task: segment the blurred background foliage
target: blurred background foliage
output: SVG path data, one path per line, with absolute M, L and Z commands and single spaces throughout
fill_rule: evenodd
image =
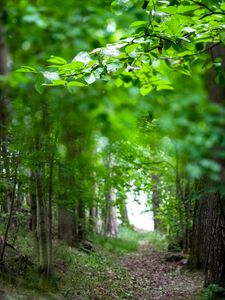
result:
M 50 173 L 47 168 L 53 156 L 55 164 L 53 175 L 54 197 L 54 210 L 58 204 L 70 208 L 81 201 L 86 209 L 97 205 L 104 211 L 106 187 L 111 186 L 116 192 L 116 205 L 121 213 L 121 220 L 126 224 L 123 214 L 128 191 L 138 195 L 143 190 L 147 196 L 147 210 L 153 210 L 155 225 L 159 223 L 158 230 L 169 236 L 172 241 L 179 239 L 185 229 L 190 229 L 192 225 L 194 205 L 202 192 L 202 182 L 205 177 L 214 182 L 224 193 L 221 183 L 221 166 L 218 159 L 225 157 L 224 144 L 224 109 L 223 104 L 209 101 L 207 87 L 208 69 L 214 64 L 221 66 L 220 62 L 210 61 L 206 52 L 198 60 L 192 57 L 194 51 L 201 51 L 205 42 L 213 38 L 204 27 L 207 22 L 204 17 L 202 28 L 198 26 L 196 19 L 206 12 L 201 9 L 194 12 L 197 7 L 185 5 L 191 1 L 183 1 L 184 5 L 180 7 L 180 18 L 165 20 L 165 14 L 174 13 L 177 1 L 158 1 L 159 10 L 156 14 L 154 1 L 127 0 L 107 1 L 53 1 L 49 0 L 19 1 L 7 0 L 1 9 L 1 21 L 8 50 L 10 72 L 0 77 L 0 85 L 6 92 L 11 105 L 7 139 L 9 150 L 19 156 L 19 177 L 25 192 L 30 187 L 30 172 L 38 164 L 44 168 L 45 183 L 44 188 L 46 192 Z M 77 86 L 71 87 L 43 85 L 42 68 L 46 70 L 44 74 L 47 79 L 53 75 L 49 62 L 54 64 L 57 60 L 62 67 L 72 68 L 69 62 L 87 58 L 87 51 L 115 43 L 122 38 L 128 38 L 133 36 L 144 38 L 126 45 L 120 50 L 129 55 L 113 62 L 113 54 L 108 55 L 111 69 L 90 72 L 85 78 L 86 84 L 92 84 L 84 87 Z M 155 26 L 158 35 L 163 28 L 167 40 L 161 49 L 161 39 L 157 35 L 153 41 L 145 42 L 144 37 L 152 34 L 150 26 Z M 214 15 L 209 24 L 215 33 L 215 43 L 224 34 L 217 19 Z M 30 66 L 39 71 L 38 75 L 33 73 L 13 72 L 22 66 Z M 169 60 L 153 60 L 161 55 L 180 55 L 174 64 Z M 183 38 L 182 21 L 190 25 L 186 29 L 188 42 Z M 224 85 L 224 74 L 219 69 L 217 79 Z M 191 16 L 195 22 L 193 27 L 196 34 L 191 36 Z M 212 7 L 216 10 L 225 6 L 215 2 Z M 187 62 L 181 59 L 182 55 L 188 55 Z M 36 140 L 40 141 L 40 150 L 36 146 Z M 135 72 L 125 69 L 132 66 Z M 211 1 L 203 1 L 207 4 L 211 6 Z M 154 47 L 154 52 L 150 51 L 148 47 Z M 2 181 L 2 190 L 6 183 Z M 109 46 L 110 52 L 115 49 Z M 150 67 L 149 61 L 154 62 Z

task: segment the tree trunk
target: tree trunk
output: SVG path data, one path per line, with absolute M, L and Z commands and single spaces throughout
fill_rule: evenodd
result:
M 224 158 L 218 158 L 217 153 L 222 150 L 219 145 L 211 152 L 211 158 L 216 160 L 221 166 L 220 185 L 213 183 L 208 179 L 204 187 L 206 191 L 210 188 L 218 191 L 216 192 L 206 193 L 201 201 L 197 205 L 195 215 L 193 230 L 190 264 L 193 267 L 205 267 L 205 286 L 216 283 L 225 284 L 225 222 L 224 207 L 225 199 L 221 195 L 219 190 L 223 187 L 225 180 L 225 163 Z M 216 71 L 212 68 L 209 72 L 207 86 L 210 101 L 223 105 L 225 92 L 225 88 L 217 84 L 216 79 Z M 225 66 L 225 51 L 224 47 L 220 45 L 211 50 L 211 55 L 212 59 L 218 58 L 222 59 L 223 70 Z
M 212 283 L 225 284 L 225 226 L 224 203 L 224 199 L 222 199 L 218 191 L 211 200 L 213 208 L 211 216 L 211 228 L 209 240 L 208 255 L 206 264 L 206 268 L 205 287 Z
M 77 234 L 75 230 L 76 227 L 75 222 L 75 209 L 73 209 L 67 208 L 63 206 L 59 206 L 58 209 L 58 236 L 59 240 L 63 241 L 67 244 L 72 247 L 74 246 L 76 242 L 75 238 Z
M 156 175 L 152 175 L 152 208 L 153 212 L 154 230 L 156 231 L 160 231 L 161 229 L 160 221 L 159 217 L 159 213 L 161 201 L 160 197 L 159 188 L 159 176 L 155 174 Z
M 39 257 L 38 235 L 37 228 L 37 202 L 36 185 L 35 172 L 31 171 L 30 172 L 30 200 L 31 218 L 31 222 L 30 226 L 32 231 L 33 241 L 33 252 L 36 257 Z
M 14 205 L 16 193 L 17 176 L 18 166 L 18 161 L 16 161 L 15 172 L 14 176 L 14 180 L 12 190 L 10 193 L 10 202 L 9 215 L 5 230 L 5 232 L 3 238 L 3 242 L 0 254 L 0 263 L 2 263 L 4 262 L 4 258 L 5 248 L 7 240 L 10 227 L 13 214 Z
M 41 166 L 37 166 L 37 169 L 35 173 L 36 178 L 37 198 L 37 222 L 39 249 L 39 264 L 40 272 L 46 274 L 47 274 L 48 266 L 48 260 L 47 241 L 47 236 L 46 215 L 46 209 L 44 193 L 43 186 L 43 182 L 44 178 L 43 173 L 41 169 Z
M 117 236 L 118 234 L 118 228 L 116 212 L 115 201 L 115 191 L 111 188 L 105 192 L 105 206 L 103 220 L 104 218 L 104 226 L 103 224 L 104 231 L 104 235 L 109 236 Z
M 53 256 L 52 245 L 53 238 L 52 227 L 52 206 L 53 188 L 53 176 L 54 158 L 54 151 L 50 160 L 49 173 L 49 179 L 48 198 L 48 268 L 47 273 L 48 277 L 51 275 L 52 271 Z
M 9 115 L 10 110 L 9 107 L 9 101 L 7 101 L 6 97 L 6 93 L 5 89 L 1 88 L 0 91 L 0 142 L 4 141 L 7 133 L 7 126 Z M 8 72 L 8 50 L 4 39 L 5 31 L 2 23 L 0 21 L 0 75 L 6 75 Z
M 214 194 L 204 194 L 201 199 L 196 202 L 195 210 L 194 215 L 194 220 L 192 232 L 191 247 L 190 257 L 189 260 L 189 264 L 192 269 L 205 269 L 208 255 L 208 249 L 210 241 L 210 237 L 212 228 L 214 213 L 216 201 L 216 198 Z
M 77 210 L 78 222 L 78 229 L 77 227 L 78 233 L 77 231 L 78 241 L 79 243 L 86 239 L 86 226 L 85 222 L 86 220 L 85 205 L 83 199 L 79 199 L 78 204 Z

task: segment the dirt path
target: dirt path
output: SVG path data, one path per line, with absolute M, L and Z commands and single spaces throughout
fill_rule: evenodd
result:
M 203 277 L 201 273 L 195 273 L 188 271 L 186 267 L 182 266 L 175 262 L 169 262 L 165 260 L 165 253 L 161 253 L 151 250 L 151 246 L 144 241 L 140 242 L 140 248 L 138 252 L 130 254 L 120 259 L 120 264 L 129 271 L 133 282 L 134 289 L 132 292 L 132 300 L 158 300 L 199 299 L 197 296 L 202 288 L 203 284 Z M 140 288 L 134 288 L 139 286 Z

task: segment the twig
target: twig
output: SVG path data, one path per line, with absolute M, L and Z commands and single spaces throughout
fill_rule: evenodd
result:
M 200 3 L 200 2 L 193 0 L 189 0 L 192 2 L 199 5 L 200 6 L 205 8 L 209 11 L 211 12 L 207 14 L 206 14 L 199 18 L 199 20 L 201 20 L 205 18 L 206 17 L 213 15 L 225 15 L 225 12 L 218 12 L 213 10 L 205 4 L 204 3 Z
M 212 13 L 214 13 L 214 11 L 205 4 L 194 0 L 189 0 L 192 2 L 199 5 L 200 6 L 204 7 L 205 8 L 211 12 Z

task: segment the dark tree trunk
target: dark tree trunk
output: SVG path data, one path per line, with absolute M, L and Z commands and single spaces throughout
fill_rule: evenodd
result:
M 213 183 L 208 179 L 204 187 L 206 191 L 211 188 L 218 192 L 206 193 L 200 202 L 196 204 L 196 208 L 193 228 L 192 245 L 191 250 L 190 265 L 194 268 L 196 267 L 201 268 L 205 267 L 205 286 L 215 283 L 225 284 L 225 222 L 224 207 L 225 199 L 221 196 L 220 189 L 223 190 L 223 186 L 225 181 L 225 163 L 224 158 L 218 158 L 218 152 L 222 150 L 218 144 L 211 153 L 211 159 L 215 159 L 221 166 L 220 181 L 220 185 Z M 216 82 L 216 71 L 212 68 L 209 72 L 207 79 L 208 79 L 207 86 L 209 94 L 209 100 L 215 103 L 223 104 L 224 100 L 225 90 L 224 86 L 219 86 Z M 218 57 L 222 59 L 223 70 L 225 66 L 225 50 L 223 46 L 218 46 L 211 50 L 211 56 L 213 60 Z
M 161 202 L 159 188 L 160 183 L 160 179 L 158 175 L 152 175 L 152 208 L 153 212 L 154 230 L 157 231 L 161 231 L 161 226 L 159 216 L 158 218 L 159 214 L 160 206 Z
M 77 234 L 78 240 L 79 243 L 85 240 L 86 236 L 86 220 L 85 205 L 83 199 L 79 199 L 78 204 L 77 212 L 78 220 L 78 226 L 77 230 L 78 230 Z
M 206 266 L 205 287 L 212 283 L 225 284 L 225 226 L 224 203 L 224 199 L 222 199 L 219 192 L 214 195 L 214 196 L 211 200 L 213 208 L 211 216 L 211 228 L 209 240 L 208 255 L 207 259 Z
M 196 202 L 195 210 L 194 215 L 194 220 L 192 232 L 191 247 L 191 251 L 190 255 L 189 264 L 192 269 L 205 269 L 207 261 L 209 244 L 210 244 L 210 238 L 213 222 L 214 214 L 217 198 L 215 194 L 204 194 L 202 199 Z
M 31 220 L 30 229 L 32 230 L 33 240 L 33 251 L 35 256 L 38 257 L 39 257 L 38 237 L 37 228 L 37 201 L 36 190 L 35 173 L 31 171 L 30 174 L 30 202 L 31 216 Z
M 63 241 L 67 244 L 71 246 L 71 247 L 75 245 L 76 241 L 75 238 L 77 234 L 75 230 L 76 226 L 75 221 L 75 209 L 73 209 L 67 208 L 63 206 L 59 206 L 58 209 L 58 236 L 59 240 Z

